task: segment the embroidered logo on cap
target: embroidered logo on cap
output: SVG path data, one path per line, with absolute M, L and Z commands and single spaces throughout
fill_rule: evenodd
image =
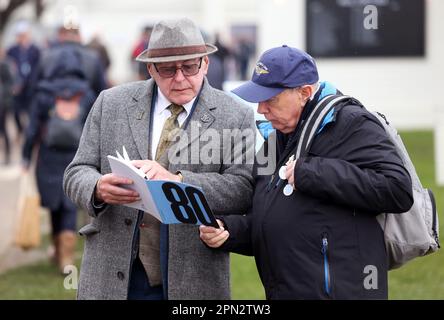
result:
M 268 74 L 269 73 L 268 69 L 263 63 L 259 62 L 258 62 L 255 68 L 255 73 L 258 75 L 264 74 Z

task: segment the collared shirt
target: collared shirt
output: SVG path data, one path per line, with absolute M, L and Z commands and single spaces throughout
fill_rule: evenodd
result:
M 168 110 L 168 106 L 172 104 L 162 93 L 158 87 L 157 89 L 157 98 L 155 102 L 154 109 L 151 134 L 151 154 L 153 158 L 155 157 L 157 148 L 163 128 L 165 121 L 171 116 L 171 112 Z M 183 105 L 185 111 L 178 115 L 178 119 L 179 125 L 182 126 L 186 120 L 190 113 L 194 102 L 196 97 L 189 102 Z

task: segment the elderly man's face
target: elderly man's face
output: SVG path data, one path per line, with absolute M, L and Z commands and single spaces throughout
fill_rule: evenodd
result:
M 181 105 L 185 104 L 189 102 L 198 95 L 202 85 L 203 78 L 207 74 L 209 61 L 207 56 L 201 58 L 193 59 L 189 60 L 163 63 L 149 64 L 148 67 L 148 71 L 155 81 L 161 91 L 170 102 Z M 200 65 L 200 67 L 195 75 L 186 75 L 194 72 L 192 71 Z M 172 77 L 166 77 L 171 73 L 173 69 L 177 69 Z
M 263 114 L 267 120 L 271 122 L 274 128 L 284 133 L 290 133 L 294 131 L 300 118 L 304 106 L 310 96 L 311 90 L 307 90 L 298 88 L 293 89 L 287 89 L 270 99 L 259 103 L 258 108 L 258 113 Z

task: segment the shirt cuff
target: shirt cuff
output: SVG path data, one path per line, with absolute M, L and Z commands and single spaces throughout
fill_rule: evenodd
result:
M 178 175 L 180 179 L 180 182 L 183 183 L 183 176 L 181 172 L 182 171 L 176 171 L 176 175 Z
M 96 186 L 92 195 L 91 203 L 94 209 L 99 210 L 103 209 L 106 205 L 107 204 L 103 201 L 100 201 L 95 198 L 95 193 L 97 186 Z

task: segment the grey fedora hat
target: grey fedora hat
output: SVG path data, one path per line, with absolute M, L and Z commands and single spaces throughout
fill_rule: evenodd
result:
M 142 52 L 135 60 L 147 63 L 152 63 L 167 62 L 192 59 L 205 56 L 215 52 L 218 50 L 216 46 L 210 44 L 206 44 L 198 27 L 190 20 L 186 18 L 172 20 L 164 20 L 159 22 L 154 26 L 147 49 Z

